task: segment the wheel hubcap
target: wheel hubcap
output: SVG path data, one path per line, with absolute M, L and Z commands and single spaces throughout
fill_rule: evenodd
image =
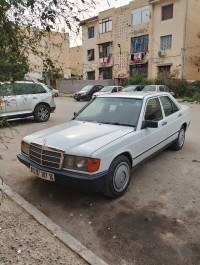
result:
M 41 120 L 45 120 L 48 116 L 48 110 L 43 108 L 39 110 L 38 115 Z
M 114 173 L 113 183 L 114 189 L 118 192 L 123 191 L 126 187 L 129 181 L 130 177 L 130 169 L 127 163 L 123 162 L 119 164 Z
M 185 134 L 184 130 L 182 129 L 179 134 L 179 146 L 182 146 L 184 144 Z

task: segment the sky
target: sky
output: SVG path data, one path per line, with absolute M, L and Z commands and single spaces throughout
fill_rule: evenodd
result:
M 129 2 L 132 0 L 97 0 L 97 2 L 101 2 L 100 3 L 96 5 L 95 9 L 89 14 L 91 15 L 85 15 L 85 19 L 93 16 L 97 16 L 98 14 L 98 13 L 111 8 L 117 8 L 121 6 L 129 4 Z M 80 36 L 76 36 L 72 35 L 70 37 L 70 47 L 74 47 L 75 46 L 80 45 L 82 44 L 81 37 L 81 33 Z

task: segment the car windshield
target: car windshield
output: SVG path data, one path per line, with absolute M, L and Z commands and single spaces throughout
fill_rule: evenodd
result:
M 136 87 L 137 86 L 129 86 L 127 87 L 122 90 L 123 92 L 134 91 Z
M 105 124 L 109 124 L 127 126 L 134 126 L 134 128 L 137 124 L 141 108 L 142 103 L 142 99 L 128 98 L 118 98 L 120 97 L 114 98 L 115 97 L 109 98 L 99 98 L 97 97 L 88 105 L 82 109 L 74 119 L 76 120 L 90 122 L 96 122 Z
M 84 87 L 80 90 L 83 91 L 88 91 L 94 86 L 91 85 L 89 85 Z
M 145 86 L 143 89 L 143 91 L 156 91 L 156 86 L 151 85 L 149 86 Z
M 103 88 L 99 91 L 102 92 L 111 92 L 113 88 L 112 86 L 107 86 Z

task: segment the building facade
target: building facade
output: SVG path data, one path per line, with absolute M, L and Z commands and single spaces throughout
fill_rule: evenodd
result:
M 32 78 L 39 79 L 43 79 L 43 73 L 44 69 L 43 60 L 49 58 L 50 58 L 53 63 L 55 67 L 55 68 L 60 69 L 60 73 L 62 74 L 64 78 L 68 78 L 71 77 L 70 58 L 69 38 L 69 34 L 67 33 L 62 33 L 56 32 L 50 31 L 52 32 L 45 32 L 45 34 L 44 35 L 36 45 L 36 48 L 38 52 L 38 55 L 34 55 L 31 51 L 28 55 L 28 57 L 30 64 L 30 72 L 26 75 Z M 34 36 L 34 34 L 37 34 L 38 29 L 33 28 L 31 31 L 31 36 Z
M 98 16 L 91 18 L 82 22 L 83 42 L 83 77 L 85 80 L 90 79 L 96 80 L 107 79 L 115 79 L 119 84 L 124 78 L 140 75 L 152 79 L 156 78 L 158 74 L 164 71 L 176 74 L 177 77 L 183 77 L 189 80 L 200 80 L 200 55 L 200 1 L 194 0 L 135 0 L 126 5 L 119 8 L 113 8 L 99 13 Z
M 83 55 L 83 47 L 81 46 L 77 46 L 75 47 L 71 47 L 70 50 L 70 60 L 71 76 L 73 77 L 82 78 L 83 72 L 83 59 L 82 61 Z

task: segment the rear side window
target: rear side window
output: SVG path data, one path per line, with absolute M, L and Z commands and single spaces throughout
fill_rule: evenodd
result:
M 148 100 L 146 108 L 145 116 L 145 120 L 149 120 L 156 121 L 162 120 L 163 117 L 161 108 L 160 103 L 158 98 L 153 98 L 149 100 Z
M 122 87 L 118 87 L 118 91 L 121 91 L 122 89 Z
M 168 97 L 166 96 L 162 96 L 164 97 L 160 97 L 161 102 L 165 113 L 165 116 L 168 116 L 179 110 L 175 103 Z

